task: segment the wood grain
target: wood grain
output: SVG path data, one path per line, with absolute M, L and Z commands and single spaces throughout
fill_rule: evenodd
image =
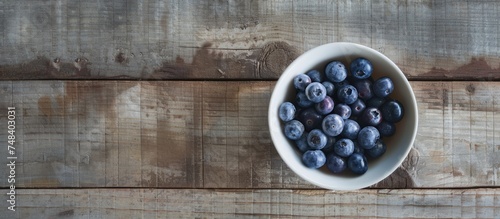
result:
M 173 81 L 151 82 L 113 81 L 17 81 L 1 83 L 0 109 L 5 109 L 10 105 L 15 106 L 18 114 L 16 130 L 19 162 L 17 179 L 19 187 L 51 188 L 58 187 L 126 187 L 181 188 L 315 188 L 310 184 L 301 179 L 284 164 L 272 145 L 267 127 L 267 109 L 274 82 L 201 82 Z M 463 187 L 497 187 L 499 182 L 498 170 L 500 166 L 500 141 L 497 128 L 500 124 L 499 98 L 494 91 L 500 89 L 499 82 L 410 82 L 417 98 L 420 118 L 417 138 L 414 147 L 401 167 L 387 179 L 374 186 L 376 188 L 440 188 Z M 0 174 L 7 174 L 7 169 L 0 167 Z M 6 117 L 0 117 L 0 123 L 6 124 Z M 2 134 L 0 141 L 6 141 L 6 135 Z M 1 186 L 7 186 L 6 182 L 1 182 Z
M 500 161 L 499 116 L 500 62 L 500 4 L 495 1 L 465 0 L 452 1 L 340 0 L 303 1 L 299 0 L 211 1 L 179 0 L 73 1 L 1 0 L 0 5 L 0 124 L 7 124 L 7 107 L 16 106 L 16 212 L 7 211 L 7 204 L 0 208 L 0 218 L 319 218 L 497 218 L 500 213 Z M 322 190 L 301 179 L 286 166 L 274 148 L 269 135 L 267 123 L 268 102 L 276 80 L 287 65 L 304 52 L 322 44 L 341 41 L 359 43 L 376 49 L 393 60 L 410 80 L 417 98 L 420 118 L 417 139 L 408 157 L 392 175 L 370 188 L 348 192 Z M 6 194 L 9 185 L 6 180 L 0 180 L 0 193 Z M 7 142 L 7 131 L 0 131 L 0 142 Z M 9 176 L 8 168 L 0 168 L 0 176 Z M 8 162 L 5 152 L 0 161 L 4 165 Z
M 5 207 L 0 210 L 2 215 L 14 218 L 38 218 L 42 216 L 49 218 L 195 218 L 304 218 L 308 217 L 321 218 L 325 217 L 360 218 L 497 218 L 499 214 L 500 198 L 500 191 L 496 189 L 454 189 L 432 190 L 362 190 L 345 192 L 318 190 L 289 190 L 285 189 L 275 190 L 249 190 L 165 189 L 48 189 L 26 190 L 18 190 L 18 204 L 15 212 L 8 211 Z M 0 192 L 7 193 L 5 189 Z
M 500 80 L 500 43 L 498 34 L 499 4 L 494 1 L 464 0 L 451 2 L 422 0 L 416 1 L 385 1 L 379 0 L 370 2 L 345 0 L 299 1 L 288 2 L 279 0 L 242 2 L 222 1 L 209 2 L 169 0 L 138 0 L 103 2 L 94 0 L 86 1 L 25 1 L 28 7 L 20 7 L 16 0 L 5 0 L 0 5 L 0 79 L 241 79 L 276 79 L 290 62 L 301 53 L 322 44 L 343 41 L 364 44 L 382 52 L 394 61 L 410 79 L 455 80 Z

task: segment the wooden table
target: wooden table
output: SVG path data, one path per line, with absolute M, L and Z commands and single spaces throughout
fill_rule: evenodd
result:
M 0 126 L 1 194 L 0 218 L 276 218 L 340 216 L 358 218 L 443 218 L 500 218 L 500 104 L 500 4 L 495 1 L 304 1 L 257 0 L 253 1 L 157 1 L 153 0 L 103 1 L 71 1 L 5 0 L 0 2 Z M 284 164 L 272 144 L 267 128 L 267 106 L 275 82 L 286 66 L 300 54 L 319 45 L 339 41 L 360 43 L 381 51 L 398 65 L 410 81 L 417 98 L 420 118 L 417 138 L 410 154 L 401 167 L 387 179 L 370 188 L 347 192 L 322 190 L 301 179 Z M 8 151 L 8 107 L 15 107 L 15 212 L 8 210 L 10 163 Z

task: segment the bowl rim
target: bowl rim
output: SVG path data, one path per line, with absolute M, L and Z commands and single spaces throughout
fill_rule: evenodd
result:
M 397 159 L 396 165 L 392 166 L 390 170 L 386 171 L 370 183 L 367 183 L 362 186 L 349 185 L 343 186 L 337 186 L 334 184 L 326 184 L 310 179 L 302 172 L 298 170 L 296 166 L 292 165 L 290 160 L 285 158 L 285 148 L 277 146 L 278 138 L 273 132 L 273 124 L 274 124 L 276 109 L 272 108 L 273 102 L 277 97 L 277 92 L 276 87 L 284 83 L 290 83 L 289 81 L 285 81 L 284 77 L 280 76 L 274 87 L 269 103 L 268 116 L 268 127 L 273 144 L 281 158 L 293 172 L 303 179 L 315 185 L 326 189 L 335 190 L 355 190 L 365 188 L 375 184 L 386 178 L 394 172 L 397 168 L 401 166 L 411 150 L 414 144 L 418 128 L 418 103 L 417 103 L 413 88 L 404 74 L 398 66 L 389 58 L 380 52 L 370 47 L 355 43 L 349 42 L 334 42 L 332 43 L 322 44 L 305 52 L 296 58 L 282 73 L 283 75 L 295 68 L 295 66 L 299 65 L 301 59 L 305 59 L 308 55 L 326 47 L 358 47 L 363 50 L 367 50 L 373 53 L 380 58 L 394 69 L 396 70 L 396 73 L 400 75 L 404 82 L 404 86 L 409 88 L 412 105 L 415 112 L 415 123 L 412 127 L 411 139 L 402 156 Z

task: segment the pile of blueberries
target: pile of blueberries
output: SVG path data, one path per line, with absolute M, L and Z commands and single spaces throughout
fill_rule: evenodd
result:
M 372 76 L 373 64 L 367 59 L 360 57 L 351 62 L 348 69 L 341 61 L 333 61 L 328 63 L 323 72 L 313 70 L 297 75 L 293 81 L 296 92 L 295 102 L 283 102 L 279 108 L 279 117 L 284 123 L 284 133 L 287 138 L 295 142 L 295 146 L 301 151 L 303 164 L 310 168 L 319 168 L 325 165 L 333 173 L 340 173 L 348 169 L 358 175 L 364 174 L 368 169 L 368 158 L 378 158 L 384 154 L 387 147 L 382 138 L 392 136 L 396 131 L 395 124 L 403 118 L 404 110 L 400 102 L 389 97 L 394 90 L 394 85 L 390 77 L 381 77 L 375 80 Z

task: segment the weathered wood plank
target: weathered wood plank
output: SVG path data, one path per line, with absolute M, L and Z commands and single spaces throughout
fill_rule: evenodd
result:
M 298 1 L 288 2 L 279 0 L 242 2 L 222 1 L 208 2 L 172 0 L 168 1 L 146 0 L 114 1 L 24 1 L 30 7 L 21 7 L 16 0 L 6 0 L 0 6 L 0 79 L 89 79 L 112 78 L 149 79 L 276 79 L 288 63 L 301 53 L 322 44 L 340 41 L 360 43 L 379 50 L 397 63 L 410 79 L 443 79 L 500 80 L 500 62 L 499 5 L 496 1 L 465 0 L 449 2 L 423 0 L 407 2 L 395 1 L 354 1 L 346 0 Z
M 108 94 L 113 95 L 112 91 L 109 93 L 105 90 L 93 99 L 86 99 L 85 94 L 89 92 L 89 90 L 97 89 L 96 91 L 103 89 L 98 81 L 88 81 L 90 82 L 76 84 L 76 95 L 74 100 L 78 103 L 78 116 L 77 120 L 79 124 L 77 140 L 79 159 L 78 157 L 79 167 L 78 173 L 80 172 L 78 181 L 80 186 L 92 186 L 96 185 L 103 186 L 105 185 L 105 178 L 100 178 L 98 182 L 94 181 L 94 174 L 105 175 L 107 171 L 105 162 L 101 162 L 106 160 L 106 146 L 101 143 L 105 141 L 106 115 L 101 113 L 101 107 L 106 105 L 109 97 Z M 65 109 L 61 108 L 61 112 Z M 79 123 L 83 121 L 83 125 Z M 62 119 L 67 121 L 65 118 Z
M 203 121 L 204 181 L 205 187 L 216 187 L 247 188 L 280 186 L 283 182 L 281 178 L 284 173 L 290 174 L 289 170 L 282 172 L 282 162 L 272 146 L 267 127 L 267 109 L 272 87 L 272 82 L 246 82 L 243 87 L 236 83 L 214 82 L 212 83 L 204 84 L 203 107 Z M 288 184 L 298 183 L 297 178 L 292 177 L 290 182 L 284 182 Z
M 104 95 L 105 103 L 101 109 L 106 109 L 105 112 L 112 112 L 105 116 L 105 128 L 104 132 L 105 134 L 103 147 L 105 148 L 105 153 L 106 157 L 105 164 L 106 170 L 104 179 L 105 183 L 105 186 L 113 187 L 119 185 L 119 181 L 117 172 L 119 167 L 119 158 L 118 154 L 119 146 L 119 138 L 117 128 L 118 130 L 119 124 L 117 118 L 117 105 L 114 97 L 118 95 L 119 86 L 118 83 L 110 83 L 112 82 L 106 84 L 107 91 L 103 92 L 102 95 Z
M 145 84 L 141 86 L 140 106 L 141 128 L 140 127 L 141 135 L 141 185 L 149 187 L 153 187 L 158 186 L 158 168 L 157 149 L 158 141 L 157 137 L 159 124 L 158 123 L 159 118 L 158 107 L 158 87 L 150 84 Z
M 18 136 L 19 159 L 17 185 L 21 187 L 111 187 L 212 188 L 313 188 L 313 186 L 298 177 L 283 163 L 270 141 L 267 124 L 267 112 L 268 102 L 275 82 L 210 82 L 164 81 L 160 82 L 102 81 L 18 81 L 2 83 L 6 94 L 0 98 L 0 108 L 4 109 L 10 105 L 15 106 L 18 112 L 16 132 Z M 417 138 L 409 157 L 395 173 L 374 187 L 379 188 L 465 187 L 498 186 L 500 162 L 500 141 L 497 128 L 500 124 L 499 107 L 500 97 L 494 93 L 500 88 L 499 82 L 411 82 L 418 101 L 420 122 Z M 7 174 L 7 168 L 0 168 L 0 174 Z M 0 141 L 6 142 L 6 135 L 0 135 Z M 7 162 L 4 155 L 2 162 Z
M 499 178 L 497 174 L 500 164 L 496 159 L 499 155 L 498 150 L 500 146 L 498 142 L 498 136 L 495 124 L 498 124 L 498 98 L 489 83 L 473 82 L 455 82 L 451 83 L 441 82 L 432 83 L 422 82 L 415 86 L 415 92 L 418 97 L 420 118 L 419 124 L 418 137 L 414 147 L 418 153 L 418 165 L 411 167 L 416 169 L 411 174 L 421 174 L 428 171 L 433 173 L 433 177 L 416 177 L 414 182 L 418 185 L 435 186 L 439 187 L 448 185 L 461 186 L 467 186 L 480 184 L 485 185 L 498 185 Z M 424 162 L 423 157 L 427 157 Z
M 161 82 L 159 83 L 151 83 L 151 86 L 157 87 L 158 91 L 158 105 L 156 109 L 157 113 L 157 132 L 156 134 L 157 144 L 151 146 L 156 148 L 157 153 L 156 158 L 158 170 L 156 174 L 158 181 L 157 186 L 166 187 L 203 187 L 204 178 L 203 180 L 202 158 L 203 154 L 202 123 L 203 119 L 202 114 L 203 83 L 199 83 L 179 82 L 174 84 Z
M 142 137 L 141 132 L 141 100 L 140 96 L 141 92 L 141 86 L 133 82 L 125 82 L 118 88 L 126 87 L 127 89 L 119 93 L 116 98 L 117 113 L 116 111 L 118 125 L 117 129 L 118 135 L 118 178 L 120 186 L 133 186 L 141 183 L 141 165 L 142 161 L 141 142 Z
M 2 207 L 0 211 L 2 215 L 13 218 L 63 218 L 67 217 L 76 218 L 120 218 L 124 217 L 137 218 L 256 218 L 334 217 L 357 218 L 497 218 L 500 212 L 500 191 L 496 189 L 389 190 L 363 190 L 344 192 L 317 190 L 226 190 L 186 189 L 47 189 L 28 190 L 19 189 L 16 196 L 17 200 L 16 211 L 12 212 Z M 7 193 L 5 189 L 0 192 Z

